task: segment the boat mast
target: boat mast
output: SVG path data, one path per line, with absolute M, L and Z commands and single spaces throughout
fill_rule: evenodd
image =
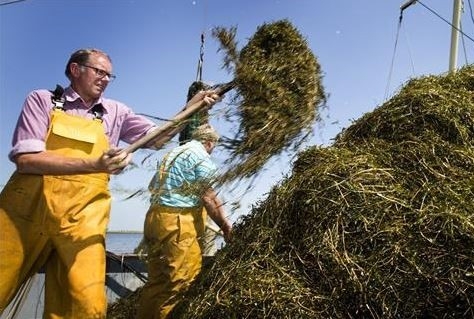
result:
M 452 25 L 451 40 L 450 54 L 449 65 L 449 72 L 455 72 L 457 67 L 458 48 L 459 36 L 460 25 L 461 9 L 461 0 L 454 0 L 453 11 Z

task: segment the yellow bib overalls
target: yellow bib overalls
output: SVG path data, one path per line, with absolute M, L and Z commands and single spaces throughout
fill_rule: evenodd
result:
M 141 292 L 137 315 L 137 319 L 165 319 L 174 307 L 178 303 L 182 293 L 186 291 L 191 283 L 201 271 L 202 263 L 202 254 L 199 239 L 204 233 L 205 226 L 204 222 L 207 214 L 203 207 L 181 208 L 169 207 L 157 204 L 151 206 L 147 212 L 144 224 L 144 235 L 148 248 L 147 264 L 148 274 L 148 280 Z M 166 156 L 159 169 L 160 179 L 159 193 L 167 174 L 165 167 Z M 173 163 L 177 156 L 169 163 L 168 170 Z
M 105 281 L 105 233 L 109 218 L 111 196 L 108 190 L 109 175 L 105 173 L 60 176 L 21 174 L 15 171 L 0 195 L 0 314 L 4 310 L 21 286 L 44 265 L 45 269 L 45 295 L 44 318 L 105 318 L 106 308 Z M 47 151 L 70 157 L 83 158 L 97 158 L 110 147 L 101 121 L 68 115 L 61 110 L 54 109 L 51 115 L 51 122 L 46 142 Z

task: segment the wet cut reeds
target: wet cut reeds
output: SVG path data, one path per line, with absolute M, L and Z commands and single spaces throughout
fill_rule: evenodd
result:
M 411 80 L 391 99 L 358 120 L 338 135 L 331 147 L 312 147 L 299 154 L 290 176 L 274 187 L 267 198 L 254 206 L 251 212 L 236 224 L 234 241 L 218 252 L 212 265 L 205 269 L 173 313 L 173 318 L 442 318 L 461 318 L 474 317 L 474 161 L 474 66 L 467 66 L 453 74 L 423 77 Z
M 137 309 L 138 303 L 140 299 L 141 287 L 137 288 L 137 289 L 126 296 L 119 299 L 109 305 L 107 311 L 107 319 L 131 319 L 136 318 L 137 313 Z

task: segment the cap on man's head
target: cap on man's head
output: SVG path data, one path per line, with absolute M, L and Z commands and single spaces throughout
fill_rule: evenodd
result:
M 193 133 L 192 138 L 196 140 L 203 141 L 211 141 L 216 142 L 218 141 L 220 137 L 216 130 L 209 124 L 205 124 L 197 127 Z

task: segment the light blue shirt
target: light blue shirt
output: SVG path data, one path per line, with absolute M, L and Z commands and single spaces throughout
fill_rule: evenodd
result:
M 198 193 L 203 191 L 202 187 L 193 186 L 202 184 L 209 186 L 211 181 L 216 177 L 217 172 L 217 168 L 201 142 L 192 139 L 191 141 L 174 149 L 167 154 L 159 165 L 155 174 L 149 186 L 151 193 L 151 204 L 154 205 L 158 204 L 173 207 L 181 207 L 185 208 L 202 206 L 199 194 L 194 195 L 188 191 L 191 190 Z

